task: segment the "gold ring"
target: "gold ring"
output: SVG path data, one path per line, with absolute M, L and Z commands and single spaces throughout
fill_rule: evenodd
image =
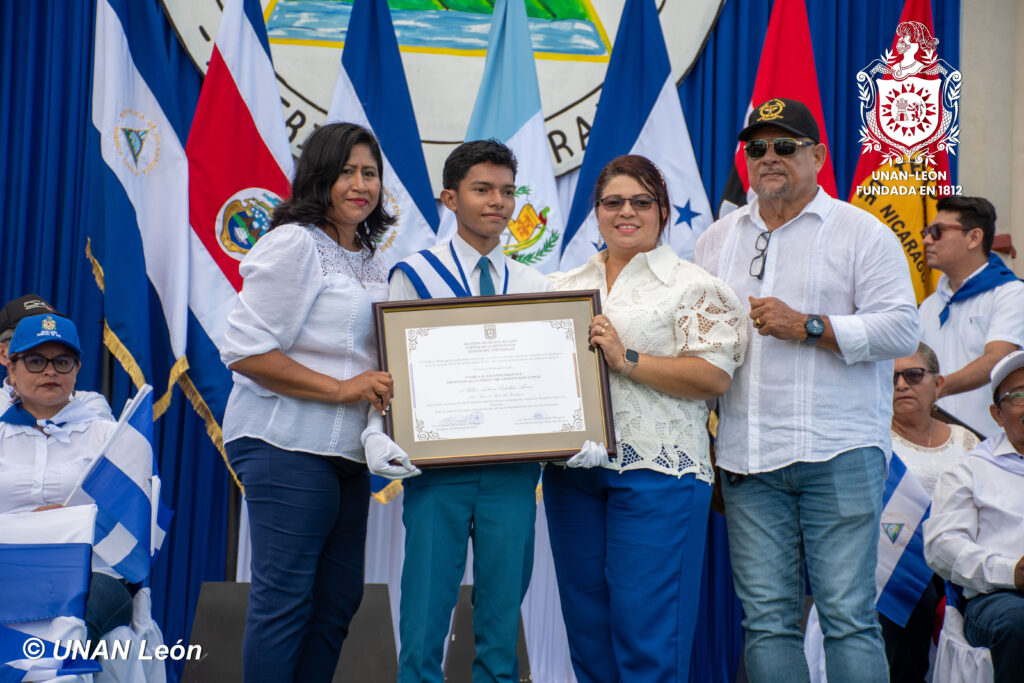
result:
M 604 323 L 602 327 L 602 333 L 603 333 L 607 330 L 608 326 L 608 323 Z
M 762 328 L 763 324 L 760 318 L 758 316 L 753 323 L 753 326 L 758 329 Z

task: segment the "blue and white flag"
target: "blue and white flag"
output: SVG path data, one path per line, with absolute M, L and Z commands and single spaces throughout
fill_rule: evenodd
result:
M 386 0 L 354 0 L 337 80 L 326 121 L 356 123 L 371 130 L 379 141 L 384 161 L 382 199 L 386 210 L 398 220 L 380 240 L 379 249 L 389 267 L 410 254 L 434 245 L 438 228 L 438 211 L 433 196 L 414 113 L 389 9 Z
M 878 563 L 876 568 L 877 610 L 897 624 L 904 626 L 934 573 L 925 562 L 922 524 L 930 513 L 930 496 L 897 455 L 893 454 L 885 487 L 878 545 Z
M 494 8 L 484 71 L 465 139 L 469 141 L 495 137 L 511 148 L 518 161 L 516 205 L 512 218 L 502 235 L 503 251 L 509 257 L 546 273 L 557 271 L 565 229 L 557 192 L 542 109 L 526 9 L 522 0 L 498 0 Z M 457 232 L 454 213 L 445 208 L 438 241 L 448 241 Z
M 86 505 L 19 514 L 0 515 L 0 682 L 30 680 L 46 680 L 57 676 L 93 673 L 99 670 L 99 664 L 91 660 L 72 659 L 67 656 L 67 643 L 87 637 L 84 619 L 86 598 L 91 574 L 91 552 L 96 516 L 96 506 Z
M 78 487 L 69 495 L 67 503 L 84 502 L 95 503 L 98 509 L 93 551 L 97 557 L 130 582 L 138 584 L 148 577 L 156 553 L 165 537 L 171 514 L 161 503 L 159 477 L 154 474 L 155 464 L 151 440 L 153 415 L 151 386 L 145 385 L 125 408 L 116 428 L 96 459 L 85 472 Z
M 655 0 L 626 0 L 581 168 L 567 223 L 561 270 L 578 267 L 603 246 L 593 208 L 593 190 L 600 172 L 608 162 L 621 155 L 635 154 L 647 157 L 659 167 L 666 181 L 671 205 L 665 238 L 680 257 L 691 260 L 696 239 L 712 223 L 712 213 L 698 169 L 671 69 Z
M 139 388 L 147 382 L 158 388 L 157 415 L 167 408 L 175 380 L 188 368 L 184 357 L 187 337 L 189 252 L 187 168 L 182 141 L 185 135 L 171 65 L 161 41 L 153 39 L 165 31 L 165 18 L 154 3 L 123 0 L 97 0 L 92 102 L 92 121 L 95 137 L 90 140 L 102 191 L 93 201 L 89 215 L 89 247 L 98 281 L 104 292 L 105 342 Z

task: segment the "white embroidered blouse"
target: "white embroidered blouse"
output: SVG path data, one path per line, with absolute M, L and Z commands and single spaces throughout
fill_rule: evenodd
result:
M 618 276 L 609 293 L 605 273 L 606 251 L 594 255 L 582 266 L 567 273 L 550 274 L 556 290 L 600 289 L 603 313 L 608 317 L 625 346 L 644 354 L 664 357 L 697 356 L 730 374 L 742 363 L 748 340 L 746 313 L 730 287 L 694 264 L 678 258 L 668 245 L 635 255 Z M 609 467 L 617 470 L 648 469 L 676 476 L 693 473 L 702 481 L 713 482 L 706 425 L 709 411 L 704 401 L 671 396 L 612 372 L 609 377 L 615 426 L 618 436 L 618 456 Z
M 388 299 L 387 271 L 379 253 L 371 256 L 368 250 L 348 253 L 317 227 L 288 224 L 279 226 L 260 239 L 240 264 L 240 272 L 245 280 L 236 305 L 229 317 L 221 358 L 225 365 L 276 349 L 310 369 L 343 380 L 378 367 L 371 303 Z M 368 405 L 364 402 L 349 405 L 291 398 L 274 393 L 238 373 L 233 373 L 234 385 L 228 401 L 224 421 L 224 443 L 246 436 L 262 440 L 280 448 L 365 461 L 359 436 L 365 427 Z

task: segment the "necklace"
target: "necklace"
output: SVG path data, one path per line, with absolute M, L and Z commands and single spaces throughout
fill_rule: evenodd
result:
M 891 428 L 894 432 L 905 440 L 913 444 L 922 445 L 909 437 L 909 433 L 905 432 L 902 428 L 898 426 L 894 423 Z M 927 448 L 932 448 L 933 436 L 935 420 L 930 418 L 928 430 L 928 439 Z
M 365 251 L 361 251 L 360 270 L 357 272 L 349 258 L 348 254 L 348 250 L 343 247 L 339 244 L 339 248 L 342 253 L 345 260 L 352 273 L 356 276 L 361 287 L 365 290 L 366 286 L 364 282 L 366 259 Z

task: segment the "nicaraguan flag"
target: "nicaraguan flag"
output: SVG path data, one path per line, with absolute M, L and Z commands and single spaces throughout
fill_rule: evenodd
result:
M 84 502 L 95 503 L 98 510 L 93 551 L 97 557 L 130 582 L 139 584 L 149 575 L 155 553 L 165 536 L 171 513 L 159 501 L 159 478 L 154 475 L 154 461 L 151 441 L 152 427 L 152 393 L 147 384 L 125 408 L 113 433 L 101 450 L 100 454 L 83 475 L 81 483 L 69 497 L 67 503 Z
M 29 674 L 28 680 L 44 680 L 58 676 L 92 673 L 101 670 L 98 662 L 54 656 L 67 650 L 63 644 L 86 637 L 84 613 L 91 572 L 91 549 L 97 508 L 87 505 L 28 513 L 0 515 L 0 681 L 22 681 Z M 63 648 L 55 653 L 55 643 L 60 640 Z
M 220 424 L 232 384 L 230 374 L 221 362 L 218 349 L 226 331 L 228 314 L 234 307 L 242 282 L 238 269 L 240 261 L 269 226 L 273 208 L 289 194 L 293 163 L 259 0 L 226 0 L 212 53 L 187 142 L 191 263 L 189 274 L 189 304 L 191 312 L 188 351 L 190 369 L 182 386 L 204 418 L 216 444 L 222 446 Z
M 885 484 L 878 549 L 878 562 L 876 570 L 876 583 L 878 591 L 877 610 L 899 625 L 904 626 L 933 574 L 925 562 L 922 523 L 928 517 L 930 509 L 930 496 L 898 457 L 893 454 Z
M 582 165 L 568 218 L 561 270 L 578 267 L 603 246 L 593 209 L 593 189 L 603 166 L 620 155 L 635 154 L 645 156 L 658 166 L 666 181 L 671 207 L 664 237 L 680 257 L 691 260 L 696 239 L 712 222 L 711 210 L 699 172 L 675 83 L 672 78 L 669 57 L 654 0 L 626 0 Z
M 465 139 L 469 141 L 490 138 L 499 139 L 512 149 L 518 161 L 516 204 L 512 219 L 502 236 L 503 250 L 507 256 L 546 273 L 557 271 L 565 229 L 557 194 L 541 103 L 526 9 L 522 0 L 498 0 L 494 7 L 485 68 Z M 439 241 L 448 241 L 457 232 L 454 214 L 445 208 Z
M 89 213 L 89 248 L 97 280 L 104 292 L 105 342 L 129 374 L 137 387 L 150 382 L 158 389 L 157 414 L 161 414 L 169 403 L 173 384 L 185 369 L 189 285 L 184 275 L 189 269 L 187 166 L 182 141 L 186 130 L 177 107 L 173 74 L 161 42 L 153 39 L 165 30 L 165 19 L 154 3 L 123 0 L 97 0 L 91 121 L 98 136 L 87 143 L 95 150 L 102 193 L 91 202 Z
M 397 223 L 380 239 L 379 248 L 389 267 L 411 254 L 434 245 L 438 228 L 438 211 L 433 196 L 414 113 L 389 9 L 386 0 L 354 0 L 337 80 L 327 118 L 328 122 L 351 122 L 370 129 L 378 139 L 383 155 L 383 203 L 388 212 L 397 217 Z

